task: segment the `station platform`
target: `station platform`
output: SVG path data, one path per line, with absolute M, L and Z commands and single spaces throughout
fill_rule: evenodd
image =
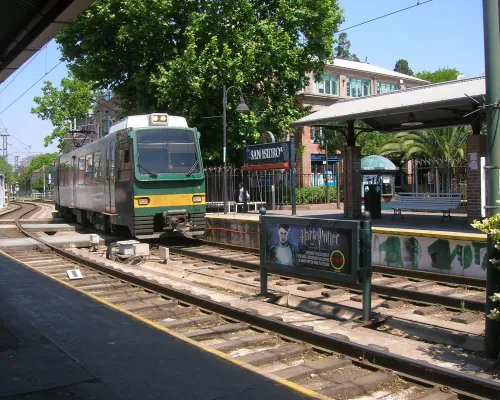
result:
M 465 214 L 451 213 L 452 220 L 446 219 L 441 223 L 442 214 L 437 212 L 433 213 L 427 212 L 403 212 L 404 219 L 398 215 L 393 218 L 393 210 L 381 211 L 381 219 L 371 219 L 372 227 L 377 228 L 391 228 L 417 230 L 423 230 L 436 232 L 466 234 L 474 234 L 486 237 L 470 225 Z M 344 219 L 344 212 L 342 209 L 336 210 L 306 210 L 298 209 L 296 217 L 331 219 Z M 244 220 L 259 221 L 259 211 L 250 211 L 246 213 L 236 212 L 225 214 L 223 212 L 207 213 L 207 218 L 219 218 L 235 220 Z M 291 216 L 291 210 L 267 210 L 265 215 L 270 215 Z
M 404 268 L 485 279 L 488 260 L 486 254 L 487 236 L 471 226 L 465 214 L 451 213 L 451 221 L 447 218 L 441 223 L 443 213 L 403 212 L 404 219 L 397 215 L 393 219 L 393 211 L 382 211 L 380 219 L 372 219 L 372 264 L 398 268 Z M 259 224 L 260 212 L 253 211 L 246 213 L 207 213 L 207 227 L 203 239 L 212 243 L 221 243 L 249 249 L 260 249 Z M 340 220 L 344 219 L 343 210 L 298 210 L 296 217 Z M 291 210 L 269 210 L 265 215 L 276 216 L 291 216 Z
M 75 399 L 87 400 L 94 399 L 197 399 L 291 399 L 310 398 L 306 394 L 280 384 L 273 380 L 194 346 L 133 318 L 125 315 L 0 254 L 0 398 L 9 400 L 30 399 L 44 400 Z

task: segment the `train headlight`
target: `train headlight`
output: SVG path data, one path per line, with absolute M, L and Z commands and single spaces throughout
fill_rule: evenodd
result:
M 192 198 L 193 203 L 198 203 L 202 202 L 203 198 L 202 196 L 198 195 L 194 196 Z
M 164 113 L 154 113 L 149 116 L 149 124 L 152 125 L 168 125 L 168 114 Z
M 138 200 L 138 204 L 141 205 L 148 205 L 150 201 L 151 200 L 147 197 L 143 197 L 145 198 L 139 198 Z

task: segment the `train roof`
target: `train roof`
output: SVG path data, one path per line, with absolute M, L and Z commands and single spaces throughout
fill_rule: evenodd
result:
M 110 129 L 110 133 L 114 133 L 114 132 L 129 128 L 142 128 L 155 126 L 184 127 L 188 127 L 187 121 L 184 117 L 176 116 L 172 116 L 165 113 L 151 113 L 153 114 L 137 115 L 129 116 L 113 124 Z

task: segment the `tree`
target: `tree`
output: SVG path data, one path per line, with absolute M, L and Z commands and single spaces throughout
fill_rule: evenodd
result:
M 269 130 L 282 139 L 291 128 L 291 122 L 306 113 L 296 103 L 295 96 L 307 83 L 306 73 L 313 72 L 320 74 L 332 53 L 332 37 L 343 17 L 336 0 L 237 0 L 231 1 L 217 0 L 201 2 L 197 0 L 102 0 L 93 4 L 88 10 L 58 35 L 57 40 L 61 47 L 63 59 L 77 78 L 89 82 L 95 82 L 100 89 L 109 88 L 121 99 L 120 105 L 125 114 L 158 111 L 187 116 L 190 126 L 195 126 L 202 132 L 201 143 L 205 158 L 220 158 L 222 147 L 222 120 L 214 117 L 222 115 L 222 86 L 239 86 L 247 103 L 255 113 L 247 116 L 238 115 L 233 111 L 240 99 L 238 90 L 230 91 L 228 98 L 228 155 L 239 161 L 239 152 L 234 152 L 245 138 L 250 143 L 256 143 L 259 132 Z
M 92 87 L 92 84 L 73 77 L 71 75 L 61 80 L 60 88 L 55 88 L 51 81 L 45 81 L 42 90 L 43 96 L 38 96 L 33 99 L 37 106 L 31 109 L 31 113 L 35 114 L 41 119 L 50 121 L 54 127 L 52 133 L 44 138 L 45 148 L 55 140 L 59 140 L 58 148 L 64 152 L 65 144 L 64 140 L 68 130 L 68 124 L 70 120 L 83 118 L 89 113 L 96 99 L 97 93 Z
M 343 32 L 339 34 L 338 43 L 334 50 L 334 57 L 346 60 L 356 61 L 360 61 L 356 54 L 350 52 L 350 48 L 351 44 L 347 37 L 347 33 Z
M 436 83 L 456 80 L 460 73 L 461 72 L 454 68 L 441 68 L 435 71 L 424 71 L 420 72 L 415 75 L 418 78 L 429 81 L 433 83 Z
M 385 134 L 378 132 L 362 132 L 357 138 L 356 145 L 361 147 L 361 154 L 364 156 L 379 154 L 383 146 L 391 140 L 391 135 Z M 322 135 L 318 136 L 318 143 L 321 150 L 325 150 L 324 141 L 324 136 L 326 132 L 327 142 L 328 140 L 328 151 L 333 153 L 340 150 L 344 146 L 346 145 L 346 139 L 343 133 L 332 129 L 324 128 Z M 356 121 L 355 126 L 358 128 L 370 128 L 364 122 Z M 342 126 L 345 124 L 338 124 Z
M 434 129 L 426 131 L 404 132 L 399 133 L 393 136 L 391 140 L 384 145 L 380 150 L 379 155 L 386 156 L 393 158 L 400 158 L 402 161 L 417 158 L 440 161 L 450 162 L 452 167 L 458 162 L 465 160 L 466 148 L 467 139 L 471 132 L 470 127 L 466 126 L 461 127 Z
M 13 183 L 15 180 L 15 175 L 13 171 L 12 165 L 8 164 L 5 160 L 4 158 L 0 158 L 0 174 L 4 174 L 5 180 L 9 183 Z
M 391 134 L 385 134 L 378 132 L 366 132 L 361 134 L 358 138 L 357 145 L 361 147 L 361 154 L 364 156 L 374 155 L 378 155 L 384 145 L 391 140 Z
M 394 71 L 404 74 L 408 75 L 413 76 L 413 72 L 409 66 L 408 61 L 403 59 L 401 59 L 397 61 L 394 68 Z
M 59 157 L 59 153 L 46 153 L 33 157 L 30 162 L 29 166 L 22 171 L 18 179 L 19 183 L 26 184 L 31 181 L 31 174 L 32 172 L 55 163 Z M 48 175 L 46 175 L 46 185 L 48 182 Z M 41 187 L 43 187 L 43 181 L 41 181 Z M 33 188 L 37 188 L 36 184 Z

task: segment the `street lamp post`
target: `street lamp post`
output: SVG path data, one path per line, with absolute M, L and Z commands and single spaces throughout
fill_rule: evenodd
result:
M 240 113 L 247 113 L 251 112 L 244 100 L 241 89 L 237 86 L 232 86 L 226 89 L 226 85 L 223 85 L 223 116 L 222 114 L 223 122 L 223 202 L 224 214 L 228 214 L 228 201 L 227 178 L 227 154 L 226 150 L 227 146 L 227 138 L 226 134 L 227 124 L 226 116 L 227 100 L 227 95 L 230 89 L 235 89 L 239 90 L 241 98 L 240 99 L 240 103 L 235 110 Z

